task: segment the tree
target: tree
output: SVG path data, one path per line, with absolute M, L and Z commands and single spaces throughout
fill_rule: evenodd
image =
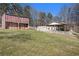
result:
M 72 28 L 74 31 L 79 32 L 79 4 L 74 4 L 73 8 L 72 6 L 71 15 L 71 23 L 73 27 Z
M 4 13 L 7 13 L 9 4 L 7 3 L 3 4 L 2 2 L 0 5 L 0 23 L 2 23 L 2 22 L 1 18 Z
M 36 9 L 32 8 L 31 11 L 32 22 L 33 20 L 32 24 L 33 22 L 33 27 L 37 27 L 38 25 L 37 21 L 38 23 L 39 14 Z
M 25 6 L 23 9 L 23 16 L 27 18 L 29 18 L 30 22 L 29 20 L 31 26 L 33 26 L 33 21 L 31 13 L 32 7 L 29 6 Z
M 47 21 L 46 23 L 46 13 L 42 12 L 40 12 L 39 15 L 38 25 L 42 26 L 46 25 Z
M 75 4 L 74 7 L 72 9 L 74 20 L 73 21 L 75 22 L 76 25 L 79 25 L 79 4 Z M 75 21 L 74 21 L 75 20 Z
M 67 22 L 68 14 L 69 14 L 68 11 L 69 7 L 64 5 L 61 9 L 59 14 L 61 18 L 61 21 L 66 22 Z
M 7 13 L 9 5 L 8 3 L 3 4 L 2 2 L 0 5 L 0 16 L 5 13 Z
M 10 11 L 9 12 L 11 13 L 8 13 L 16 16 L 22 16 L 22 12 L 23 14 L 22 10 L 23 11 L 21 6 L 19 5 L 21 4 L 11 3 L 9 7 Z
M 25 6 L 23 9 L 23 16 L 29 18 L 31 18 L 31 7 L 29 6 Z
M 63 21 L 67 24 L 68 24 L 69 29 L 72 29 L 74 31 L 79 32 L 79 4 L 73 4 L 73 5 L 69 7 L 67 6 L 62 7 L 61 10 L 60 15 L 62 19 L 62 21 Z
M 47 16 L 47 24 L 51 23 L 53 20 L 53 15 L 50 13 L 48 13 Z
M 53 21 L 56 22 L 61 22 L 61 18 L 58 16 L 54 16 L 53 20 L 54 19 Z
M 11 15 L 20 16 L 22 12 L 22 6 L 21 8 L 20 4 L 12 3 L 1 3 L 0 6 L 0 14 L 2 15 L 4 13 Z

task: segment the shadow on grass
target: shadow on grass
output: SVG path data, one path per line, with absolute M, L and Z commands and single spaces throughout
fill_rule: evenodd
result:
M 14 41 L 24 41 L 22 42 L 33 39 L 31 38 L 31 34 L 26 34 L 22 33 L 22 34 L 10 35 L 8 35 L 0 36 L 0 39 L 10 39 Z

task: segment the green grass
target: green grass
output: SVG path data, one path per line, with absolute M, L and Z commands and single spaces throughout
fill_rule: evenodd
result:
M 28 55 L 33 56 L 31 55 L 36 56 L 47 56 L 45 55 L 51 56 L 58 55 L 56 56 L 63 55 L 70 55 L 68 56 L 73 55 L 79 55 L 79 39 L 76 38 L 72 36 L 59 34 L 51 33 L 46 33 L 33 30 L 0 30 L 0 55 L 5 56 L 3 55 L 8 55 L 17 56 L 15 55 L 20 56 L 22 55 L 25 56 L 27 55 L 30 56 Z

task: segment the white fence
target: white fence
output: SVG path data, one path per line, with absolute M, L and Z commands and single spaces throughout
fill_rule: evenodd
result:
M 45 26 L 38 26 L 36 29 L 36 30 L 41 31 L 47 32 L 50 31 L 49 27 Z
M 45 32 L 54 33 L 65 34 L 67 34 L 72 35 L 72 31 L 62 31 L 52 30 L 51 27 L 43 26 L 37 26 L 39 27 L 35 28 L 37 31 L 41 31 Z

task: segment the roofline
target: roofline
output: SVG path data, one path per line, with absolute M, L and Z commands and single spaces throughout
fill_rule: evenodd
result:
M 66 23 L 64 23 L 52 24 L 51 23 L 46 26 L 58 25 L 66 25 Z M 54 23 L 54 22 L 53 21 L 53 23 Z M 55 21 L 55 23 L 56 23 L 56 22 Z
M 19 18 L 27 18 L 27 17 L 21 17 L 22 16 L 8 15 L 8 14 L 4 14 L 8 16 L 20 17 Z M 29 18 L 28 18 L 29 19 Z

